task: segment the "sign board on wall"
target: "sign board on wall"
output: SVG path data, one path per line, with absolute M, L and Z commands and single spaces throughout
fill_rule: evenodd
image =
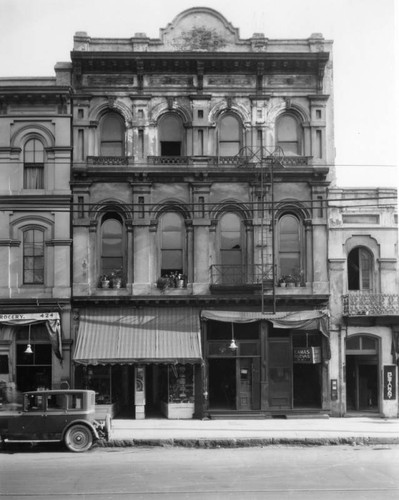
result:
M 386 365 L 383 367 L 384 379 L 384 400 L 396 400 L 396 365 Z
M 302 348 L 293 348 L 293 363 L 312 364 L 321 363 L 321 347 L 304 347 Z

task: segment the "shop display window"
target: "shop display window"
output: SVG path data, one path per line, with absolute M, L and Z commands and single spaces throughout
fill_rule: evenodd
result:
M 193 366 L 189 364 L 179 364 L 177 365 L 169 365 L 168 370 L 167 401 L 169 403 L 194 403 L 194 389 Z

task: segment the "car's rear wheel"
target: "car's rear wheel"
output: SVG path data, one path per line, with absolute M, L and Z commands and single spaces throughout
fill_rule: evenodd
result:
M 65 435 L 65 444 L 70 451 L 75 452 L 82 452 L 86 451 L 90 449 L 93 443 L 93 437 L 92 433 L 90 429 L 84 425 L 74 425 L 68 429 Z

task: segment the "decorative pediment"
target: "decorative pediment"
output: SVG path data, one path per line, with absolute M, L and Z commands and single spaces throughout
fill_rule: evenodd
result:
M 239 41 L 239 30 L 235 28 L 218 12 L 211 8 L 192 8 L 184 11 L 174 18 L 174 20 L 165 28 L 160 30 L 161 34 L 161 40 L 166 50 L 192 51 L 207 52 L 222 50 L 233 50 Z

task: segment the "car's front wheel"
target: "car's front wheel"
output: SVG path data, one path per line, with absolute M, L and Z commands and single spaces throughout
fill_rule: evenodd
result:
M 82 452 L 86 451 L 90 449 L 93 443 L 93 437 L 92 433 L 90 429 L 84 425 L 80 425 L 76 424 L 78 425 L 74 425 L 68 429 L 65 435 L 65 444 L 70 451 L 75 452 Z

